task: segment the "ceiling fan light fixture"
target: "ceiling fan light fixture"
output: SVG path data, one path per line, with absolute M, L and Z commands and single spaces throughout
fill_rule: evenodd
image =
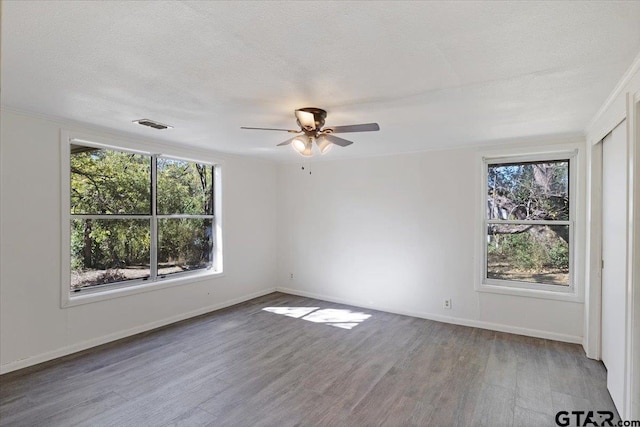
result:
M 308 157 L 312 156 L 312 142 L 310 137 L 304 136 L 300 136 L 302 137 L 297 137 L 293 140 L 292 145 L 295 150 L 303 156 Z
M 328 152 L 331 148 L 333 144 L 325 137 L 324 136 L 320 136 L 320 137 L 316 139 L 316 144 L 321 154 L 324 154 Z
M 312 152 L 312 146 L 310 143 L 307 148 L 301 153 L 304 157 L 311 157 L 313 153 Z
M 302 153 L 305 149 L 308 141 L 304 141 L 308 138 L 301 136 L 293 139 L 292 144 L 293 148 L 300 153 Z

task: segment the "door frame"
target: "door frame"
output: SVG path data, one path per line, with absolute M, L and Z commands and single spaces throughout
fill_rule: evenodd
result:
M 628 186 L 627 215 L 627 253 L 626 286 L 627 310 L 626 329 L 625 398 L 619 412 L 624 419 L 640 419 L 640 235 L 640 55 L 639 53 L 621 79 L 585 129 L 588 162 L 587 173 L 587 245 L 585 281 L 585 317 L 584 321 L 583 346 L 588 357 L 601 360 L 601 262 L 602 214 L 601 209 L 602 173 L 601 140 L 626 118 L 628 162 L 626 168 Z
M 585 294 L 585 330 L 583 346 L 588 357 L 601 361 L 602 351 L 602 190 L 602 140 L 626 118 L 627 150 L 628 158 L 626 168 L 626 176 L 628 188 L 627 201 L 627 242 L 626 283 L 627 311 L 626 315 L 625 378 L 623 408 L 618 408 L 623 419 L 640 419 L 640 406 L 637 402 L 640 395 L 640 254 L 640 225 L 640 89 L 633 94 L 627 93 L 625 98 L 625 114 L 618 115 L 598 132 L 596 137 L 587 142 L 590 149 L 587 150 L 589 169 L 588 183 L 587 238 L 588 244 L 586 281 L 588 288 Z
M 587 224 L 587 262 L 586 281 L 588 288 L 585 293 L 585 340 L 583 344 L 587 357 L 601 361 L 602 352 L 601 341 L 602 311 L 601 307 L 602 297 L 602 217 L 603 157 L 603 139 L 620 123 L 618 122 L 604 135 L 596 141 L 591 143 L 588 152 L 589 175 L 588 179 Z
M 627 388 L 627 419 L 640 419 L 640 88 L 633 94 L 628 94 L 627 99 L 630 121 L 628 126 L 629 156 L 629 219 L 628 228 L 629 232 L 627 280 L 628 290 L 628 312 L 627 337 L 628 341 L 627 354 L 628 383 Z

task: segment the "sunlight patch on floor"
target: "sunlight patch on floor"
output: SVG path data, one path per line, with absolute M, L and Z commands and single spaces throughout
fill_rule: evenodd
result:
M 264 311 L 296 318 L 300 318 L 312 322 L 325 324 L 336 327 L 349 330 L 371 317 L 371 315 L 366 313 L 356 312 L 346 309 L 321 309 L 318 307 L 291 307 L 282 306 L 278 307 L 269 307 L 263 308 Z
M 314 311 L 319 309 L 319 307 L 267 307 L 262 310 L 277 314 L 285 315 L 289 317 L 300 318 Z

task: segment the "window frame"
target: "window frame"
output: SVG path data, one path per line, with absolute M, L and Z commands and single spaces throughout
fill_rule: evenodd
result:
M 479 252 L 479 279 L 476 283 L 476 291 L 496 293 L 580 302 L 583 298 L 577 285 L 578 252 L 576 234 L 578 223 L 577 209 L 578 205 L 578 187 L 579 149 L 572 150 L 544 151 L 524 153 L 485 155 L 481 156 L 481 186 L 479 206 L 481 210 L 480 215 L 478 240 Z M 488 169 L 490 165 L 553 161 L 569 160 L 569 220 L 536 220 L 526 221 L 529 225 L 545 225 L 552 224 L 569 226 L 569 286 L 551 284 L 487 278 L 487 259 L 488 255 L 487 238 L 487 228 L 493 222 L 499 222 L 503 224 L 521 224 L 525 221 L 516 220 L 489 220 L 487 212 Z
M 186 284 L 224 276 L 223 265 L 222 206 L 221 161 L 213 158 L 207 153 L 185 148 L 179 151 L 164 144 L 103 137 L 61 130 L 61 250 L 61 304 L 62 308 Z M 93 215 L 71 214 L 71 157 L 71 148 L 72 144 L 149 156 L 151 163 L 151 210 L 150 214 L 120 215 Z M 150 248 L 150 277 L 98 285 L 76 292 L 71 291 L 71 254 L 70 250 L 71 238 L 71 219 L 131 219 L 148 220 L 150 224 L 151 243 Z M 157 215 L 156 208 L 157 177 L 156 160 L 160 157 L 202 164 L 213 167 L 213 215 L 169 214 Z M 157 221 L 163 218 L 200 218 L 212 219 L 213 234 L 212 264 L 211 268 L 175 273 L 161 276 L 157 276 Z

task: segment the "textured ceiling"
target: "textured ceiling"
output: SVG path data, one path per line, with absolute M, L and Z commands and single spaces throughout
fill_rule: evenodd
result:
M 347 135 L 357 144 L 332 150 L 327 156 L 336 158 L 458 146 L 482 142 L 582 132 L 640 50 L 640 1 L 616 2 L 206 2 L 4 1 L 2 5 L 2 106 L 66 118 L 153 138 L 222 151 L 286 160 L 296 159 L 294 151 L 274 145 L 288 138 L 286 133 L 239 130 L 239 126 L 293 127 L 293 109 L 312 105 L 327 109 L 329 126 L 378 121 L 381 132 Z M 172 130 L 158 131 L 132 124 L 132 119 L 149 118 L 176 126 Z

